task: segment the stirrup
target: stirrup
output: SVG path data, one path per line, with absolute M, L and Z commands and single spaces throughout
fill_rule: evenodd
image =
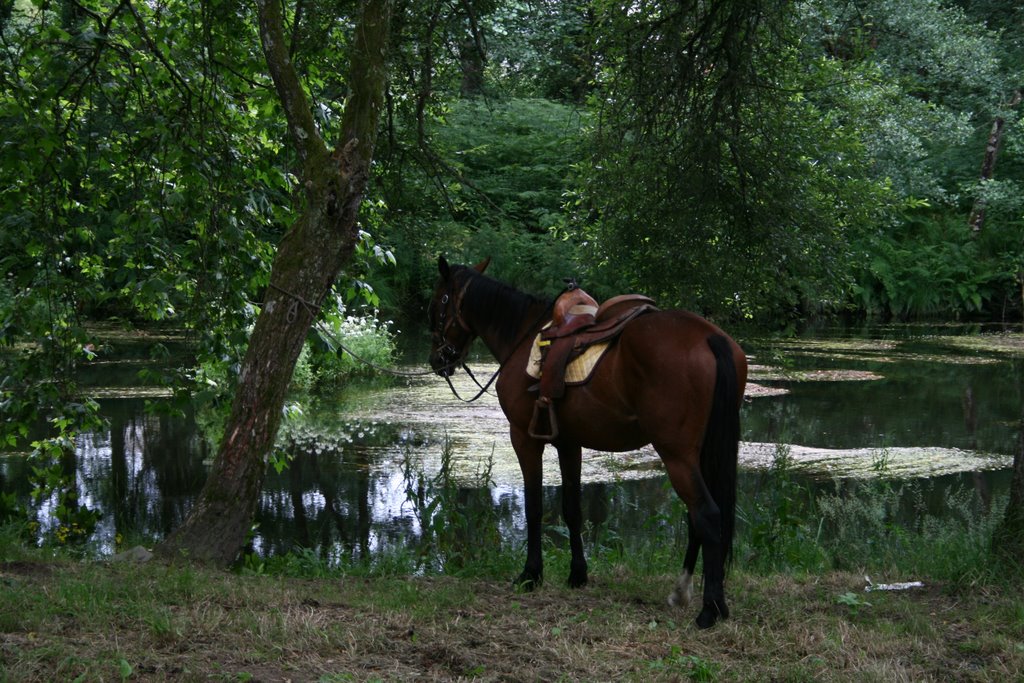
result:
M 553 404 L 550 398 L 546 397 L 541 397 L 536 400 L 532 418 L 528 430 L 528 435 L 533 438 L 540 440 L 551 441 L 558 437 L 558 427 Z M 548 433 L 540 433 L 539 429 L 544 425 L 541 421 L 545 416 L 547 420 Z

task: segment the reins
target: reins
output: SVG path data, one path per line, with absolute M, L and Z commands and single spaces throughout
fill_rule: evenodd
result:
M 541 314 L 537 318 L 514 343 L 509 354 L 504 360 L 500 361 L 499 366 L 485 385 L 481 385 L 466 363 L 462 362 L 461 366 L 480 389 L 472 398 L 468 399 L 462 397 L 455 388 L 450 375 L 446 373 L 444 376 L 454 396 L 463 403 L 472 403 L 482 397 L 501 372 L 520 346 L 536 329 L 545 319 L 553 308 L 555 301 L 567 290 L 563 290 L 547 304 Z M 452 304 L 455 308 L 455 314 L 458 321 L 469 332 L 461 316 L 461 300 L 468 288 L 473 276 L 470 276 L 464 284 L 461 290 L 458 303 L 453 300 Z M 442 368 L 452 367 L 455 363 L 450 363 Z

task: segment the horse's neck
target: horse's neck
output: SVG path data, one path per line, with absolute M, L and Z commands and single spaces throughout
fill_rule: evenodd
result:
M 515 334 L 510 336 L 503 334 L 495 329 L 480 330 L 477 334 L 498 362 L 503 363 L 513 354 L 518 346 L 528 339 L 532 340 L 534 335 L 548 320 L 550 313 L 550 307 L 546 302 L 538 300 L 527 309 Z

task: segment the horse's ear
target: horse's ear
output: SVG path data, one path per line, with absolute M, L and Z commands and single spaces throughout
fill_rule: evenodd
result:
M 491 260 L 490 255 L 483 260 L 474 266 L 475 270 L 480 273 L 483 273 L 488 266 Z
M 450 267 L 447 261 L 443 255 L 439 255 L 438 264 L 439 272 L 443 280 L 446 281 L 450 279 Z

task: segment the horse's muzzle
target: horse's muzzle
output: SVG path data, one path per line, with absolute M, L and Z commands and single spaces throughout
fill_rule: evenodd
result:
M 446 345 L 436 350 L 430 357 L 430 365 L 437 375 L 444 377 L 449 377 L 453 375 L 459 363 L 459 354 L 451 345 Z

